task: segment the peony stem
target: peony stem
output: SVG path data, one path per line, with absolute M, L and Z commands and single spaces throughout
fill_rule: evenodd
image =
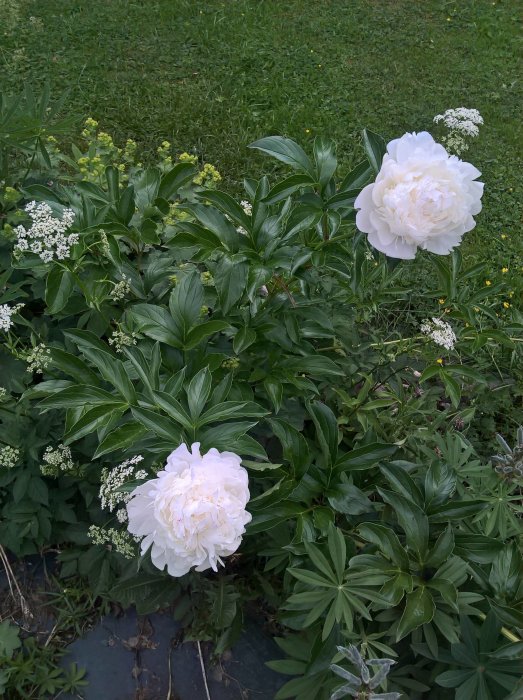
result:
M 197 644 L 200 663 L 202 675 L 204 682 L 206 694 L 206 700 L 211 700 L 211 697 L 209 691 L 206 675 L 202 652 L 201 647 L 200 641 L 197 639 Z

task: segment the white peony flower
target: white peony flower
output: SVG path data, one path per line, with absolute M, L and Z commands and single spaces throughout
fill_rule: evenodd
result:
M 194 566 L 198 572 L 211 568 L 216 571 L 218 563 L 223 564 L 221 557 L 230 555 L 238 549 L 247 523 L 251 521 L 251 515 L 244 509 L 250 497 L 248 486 L 248 476 L 239 456 L 230 452 L 220 452 L 213 448 L 202 456 L 199 450 L 200 443 L 193 443 L 190 453 L 184 443 L 169 455 L 165 469 L 159 472 L 156 477 L 139 486 L 133 491 L 127 505 L 128 521 L 128 531 L 135 536 L 142 537 L 141 546 L 142 555 L 151 547 L 151 558 L 154 565 L 162 570 L 167 566 L 168 573 L 173 576 L 183 576 Z
M 447 254 L 460 243 L 463 235 L 475 227 L 474 215 L 480 212 L 484 184 L 474 180 L 482 173 L 471 164 L 449 155 L 443 146 L 435 142 L 429 132 L 409 133 L 389 143 L 382 165 L 375 182 L 365 187 L 357 197 L 354 205 L 357 210 L 356 224 L 359 230 L 368 234 L 369 241 L 375 248 L 391 257 L 405 259 L 414 258 L 418 248 L 442 255 Z

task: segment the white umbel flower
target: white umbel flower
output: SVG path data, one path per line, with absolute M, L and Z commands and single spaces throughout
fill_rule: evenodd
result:
M 24 304 L 18 304 L 12 308 L 7 304 L 0 304 L 0 330 L 5 332 L 9 331 L 13 324 L 12 317 L 20 312 L 20 311 L 24 306 Z
M 425 320 L 420 327 L 421 332 L 429 337 L 438 345 L 448 350 L 452 350 L 454 347 L 457 340 L 456 336 L 450 324 L 434 316 L 431 321 Z
M 434 124 L 442 123 L 450 132 L 441 139 L 448 152 L 458 155 L 467 150 L 469 147 L 467 140 L 478 136 L 479 132 L 479 126 L 483 124 L 484 120 L 478 110 L 461 107 L 453 109 L 448 109 L 443 114 L 439 114 L 434 117 Z
M 61 219 L 54 217 L 51 207 L 44 202 L 38 204 L 34 201 L 26 205 L 25 210 L 29 215 L 32 221 L 31 227 L 27 229 L 21 225 L 17 226 L 14 230 L 17 237 L 17 242 L 14 249 L 21 252 L 31 252 L 38 255 L 44 262 L 49 263 L 54 259 L 63 260 L 70 257 L 71 247 L 79 242 L 79 235 L 75 233 L 67 233 L 74 222 L 74 212 L 70 209 L 64 207 Z
M 388 256 L 403 259 L 414 259 L 418 248 L 442 255 L 447 254 L 460 243 L 463 235 L 475 227 L 474 215 L 480 213 L 483 184 L 475 180 L 481 173 L 473 165 L 448 154 L 444 147 L 436 142 L 428 132 L 409 133 L 389 143 L 382 165 L 375 182 L 365 187 L 358 196 L 354 205 L 358 211 L 356 221 L 358 229 L 367 234 L 371 245 Z
M 194 566 L 198 572 L 211 568 L 216 571 L 219 563 L 223 564 L 222 557 L 230 555 L 238 549 L 247 523 L 251 521 L 251 516 L 245 509 L 249 496 L 247 471 L 241 466 L 240 456 L 230 452 L 220 452 L 213 448 L 202 456 L 199 449 L 200 443 L 193 443 L 190 453 L 184 443 L 172 452 L 163 471 L 159 472 L 155 478 L 137 487 L 132 493 L 127 509 L 129 519 L 128 531 L 135 536 L 142 537 L 141 546 L 142 555 L 151 548 L 151 560 L 156 567 L 162 570 L 166 567 L 169 574 L 177 577 L 185 574 Z

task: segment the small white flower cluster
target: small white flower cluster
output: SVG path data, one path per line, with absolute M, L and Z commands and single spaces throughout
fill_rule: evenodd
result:
M 244 211 L 248 216 L 252 216 L 252 204 L 248 201 L 243 199 L 240 203 Z
M 74 464 L 70 448 L 61 444 L 57 448 L 47 447 L 42 458 L 44 463 L 40 467 L 41 473 L 46 476 L 54 477 L 58 476 L 61 472 L 66 472 L 71 470 L 74 468 Z
M 106 256 L 109 256 L 110 252 L 110 247 L 108 238 L 106 232 L 102 229 L 99 230 L 100 238 L 100 245 L 102 253 Z
M 129 346 L 136 345 L 136 332 L 129 335 L 120 329 L 116 329 L 112 334 L 112 336 L 108 339 L 109 345 L 114 346 L 114 348 L 117 353 L 121 353 L 124 347 Z
M 25 359 L 28 364 L 27 371 L 33 373 L 42 374 L 45 369 L 47 368 L 51 361 L 51 355 L 49 349 L 43 344 L 39 344 L 32 349 L 26 356 Z
M 70 247 L 79 242 L 79 237 L 76 233 L 65 235 L 74 222 L 74 212 L 67 208 L 63 210 L 62 219 L 54 217 L 51 207 L 45 202 L 38 204 L 34 201 L 26 205 L 25 210 L 32 220 L 32 226 L 27 230 L 23 225 L 17 226 L 14 230 L 18 240 L 14 249 L 23 252 L 31 252 L 38 255 L 46 263 L 51 262 L 55 257 L 60 260 L 70 257 Z
M 130 493 L 121 492 L 117 490 L 127 481 L 132 479 L 139 480 L 148 478 L 146 470 L 139 470 L 135 472 L 137 466 L 144 458 L 140 455 L 136 455 L 122 463 L 113 469 L 103 468 L 101 476 L 101 484 L 99 494 L 102 509 L 106 509 L 111 512 L 120 504 L 125 505 L 130 499 Z M 117 514 L 118 520 L 124 523 L 121 519 L 122 515 Z
M 0 387 L 0 403 L 6 399 L 7 395 L 7 391 L 4 387 Z
M 450 324 L 434 316 L 431 321 L 425 320 L 420 327 L 421 332 L 429 337 L 438 345 L 448 350 L 452 350 L 454 347 L 457 340 L 456 336 Z
M 119 282 L 114 284 L 114 287 L 110 294 L 111 298 L 115 301 L 120 301 L 124 299 L 131 291 L 129 279 L 125 274 L 122 274 L 122 280 Z
M 126 558 L 131 559 L 136 556 L 136 545 L 137 539 L 132 537 L 125 531 L 118 530 L 114 528 L 105 528 L 94 525 L 90 525 L 88 532 L 88 536 L 95 545 L 101 545 L 110 544 L 119 553 Z
M 0 466 L 5 468 L 10 469 L 14 467 L 18 461 L 20 456 L 20 450 L 9 446 L 4 446 L 0 451 Z
M 459 155 L 468 149 L 467 139 L 479 136 L 479 126 L 483 124 L 484 120 L 477 109 L 470 109 L 461 107 L 459 108 L 446 110 L 443 114 L 439 114 L 434 117 L 434 123 L 439 124 L 441 121 L 445 127 L 449 129 L 449 134 L 441 139 L 448 151 Z
M 0 330 L 2 330 L 7 333 L 13 324 L 12 316 L 18 313 L 24 306 L 24 304 L 20 303 L 11 308 L 8 304 L 0 304 Z
M 243 200 L 239 203 L 243 209 L 244 213 L 248 216 L 252 216 L 252 205 L 248 200 Z M 247 230 L 242 226 L 240 226 L 236 229 L 239 234 L 243 235 L 247 235 Z M 226 217 L 230 222 L 232 220 L 227 214 Z

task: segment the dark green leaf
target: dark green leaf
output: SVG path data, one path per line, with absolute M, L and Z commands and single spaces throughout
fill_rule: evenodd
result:
M 182 340 L 181 329 L 169 313 L 165 308 L 148 304 L 139 304 L 132 307 L 129 313 L 137 327 L 138 331 L 154 339 L 176 348 L 182 348 Z
M 210 320 L 195 327 L 187 334 L 184 346 L 185 351 L 196 347 L 205 339 L 230 327 L 230 325 L 227 321 L 221 320 Z
M 54 266 L 48 276 L 46 286 L 46 301 L 48 314 L 56 314 L 60 312 L 68 302 L 75 285 L 74 276 L 70 271 L 61 267 Z
M 315 425 L 318 440 L 322 448 L 324 455 L 330 464 L 335 464 L 338 451 L 338 427 L 336 417 L 328 406 L 318 401 L 314 401 L 306 405 Z
M 370 163 L 375 172 L 378 173 L 381 168 L 383 157 L 386 152 L 386 144 L 382 137 L 366 129 L 364 129 L 362 133 L 363 139 L 363 144 Z
M 396 452 L 398 448 L 394 445 L 390 445 L 381 443 L 373 443 L 356 449 L 339 457 L 335 467 L 337 471 L 354 471 L 365 470 L 382 460 Z
M 193 419 L 198 418 L 202 412 L 207 401 L 211 390 L 212 376 L 207 366 L 201 370 L 192 378 L 187 387 L 187 396 L 190 414 Z
M 214 279 L 220 302 L 222 312 L 226 314 L 231 308 L 241 297 L 245 290 L 249 269 L 248 264 L 243 261 L 228 257 L 224 255 L 221 259 L 214 271 Z
M 328 183 L 335 172 L 337 167 L 336 150 L 335 144 L 332 140 L 321 136 L 317 136 L 314 142 L 314 156 L 316 164 L 318 177 L 321 186 L 324 187 Z
M 147 429 L 173 445 L 178 446 L 182 440 L 182 432 L 179 426 L 171 420 L 161 415 L 150 410 L 137 407 L 131 409 L 135 419 L 144 425 Z
M 249 145 L 249 148 L 257 149 L 289 165 L 295 169 L 303 171 L 314 177 L 314 167 L 310 160 L 303 150 L 297 143 L 290 139 L 279 136 L 270 136 L 261 139 Z
M 158 191 L 158 197 L 167 200 L 173 198 L 181 187 L 192 179 L 195 173 L 195 169 L 193 165 L 189 163 L 179 163 L 161 177 L 161 179 Z
M 91 434 L 100 428 L 106 425 L 113 415 L 121 415 L 128 406 L 125 404 L 115 402 L 111 404 L 105 404 L 93 407 L 83 414 L 66 433 L 64 436 L 64 444 L 68 445 L 87 435 Z
M 314 186 L 314 180 L 309 174 L 295 174 L 277 183 L 269 192 L 263 201 L 269 205 L 282 201 L 300 189 L 306 186 Z
M 430 593 L 426 587 L 420 586 L 411 593 L 407 594 L 407 599 L 404 611 L 400 620 L 396 633 L 396 641 L 398 641 L 422 625 L 428 623 L 432 620 L 435 610 L 434 602 Z
M 139 422 L 131 421 L 111 431 L 102 441 L 98 447 L 93 457 L 95 460 L 103 455 L 108 454 L 117 450 L 124 450 L 133 445 L 136 441 L 140 439 L 145 432 L 144 426 Z

